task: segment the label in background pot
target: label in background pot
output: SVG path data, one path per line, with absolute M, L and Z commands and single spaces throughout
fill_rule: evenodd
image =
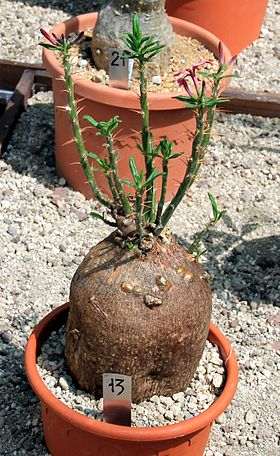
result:
M 123 50 L 115 48 L 109 48 L 109 86 L 111 87 L 123 89 L 128 89 L 129 83 L 131 78 L 133 66 L 133 59 L 126 59 L 122 57 Z
M 127 426 L 131 426 L 131 377 L 124 375 L 109 373 L 103 373 L 103 413 L 105 422 L 121 425 Z

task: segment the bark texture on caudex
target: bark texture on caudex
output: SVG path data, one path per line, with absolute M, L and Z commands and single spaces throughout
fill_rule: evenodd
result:
M 154 35 L 162 45 L 165 45 L 160 54 L 154 57 L 149 73 L 152 75 L 157 75 L 161 74 L 163 76 L 169 63 L 169 59 L 173 40 L 173 31 L 167 15 L 164 8 L 165 0 L 111 0 L 105 7 L 100 10 L 97 23 L 93 31 L 92 50 L 92 57 L 98 69 L 103 69 L 108 72 L 109 66 L 109 48 L 113 48 L 124 49 L 124 45 L 122 40 L 124 33 L 130 30 L 133 15 L 137 12 L 143 35 L 144 36 L 150 36 Z
M 154 395 L 169 395 L 185 390 L 193 376 L 201 357 L 208 334 L 211 312 L 211 291 L 202 268 L 192 256 L 171 237 L 166 243 L 157 238 L 151 251 L 141 257 L 133 251 L 125 250 L 115 243 L 113 233 L 90 250 L 73 277 L 70 292 L 70 309 L 66 333 L 66 356 L 70 372 L 82 388 L 98 395 L 102 393 L 102 374 L 106 372 L 132 375 L 132 398 L 134 402 L 145 400 Z

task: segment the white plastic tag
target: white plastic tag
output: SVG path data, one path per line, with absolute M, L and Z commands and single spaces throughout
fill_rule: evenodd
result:
M 131 78 L 133 66 L 133 59 L 126 59 L 121 57 L 123 52 L 123 50 L 115 48 L 109 48 L 109 86 L 113 87 L 127 90 Z
M 103 415 L 105 421 L 112 424 L 116 424 L 126 426 L 131 426 L 131 377 L 129 376 L 109 373 L 103 373 Z

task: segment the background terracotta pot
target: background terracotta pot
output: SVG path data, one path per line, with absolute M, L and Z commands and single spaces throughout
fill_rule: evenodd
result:
M 41 346 L 53 330 L 57 329 L 66 321 L 70 305 L 66 304 L 57 308 L 45 317 L 34 330 L 27 343 L 25 355 L 25 368 L 28 379 L 34 391 L 41 400 L 44 431 L 47 446 L 52 456 L 175 456 L 202 456 L 207 443 L 212 423 L 227 407 L 231 401 L 236 391 L 238 379 L 238 368 L 235 355 L 228 341 L 215 326 L 211 323 L 208 339 L 218 346 L 226 368 L 226 382 L 222 394 L 206 411 L 191 419 L 178 424 L 153 428 L 133 428 L 100 422 L 82 415 L 68 407 L 56 398 L 48 389 L 43 382 L 36 368 L 36 360 L 41 350 Z
M 106 87 L 88 80 L 83 80 L 76 75 L 75 79 L 75 93 L 84 114 L 89 114 L 99 121 L 106 120 L 118 114 L 122 121 L 121 130 L 116 139 L 116 149 L 120 151 L 119 165 L 120 169 L 120 176 L 124 179 L 131 180 L 131 173 L 129 167 L 129 156 L 133 154 L 139 170 L 144 168 L 143 157 L 136 147 L 136 142 L 139 138 L 140 117 L 139 110 L 139 97 L 131 91 Z M 44 49 L 43 54 L 43 60 L 47 70 L 53 78 L 55 113 L 56 168 L 59 175 L 64 177 L 70 186 L 81 192 L 87 197 L 93 197 L 79 162 L 79 157 L 74 143 L 69 142 L 73 136 L 67 113 L 61 107 L 67 104 L 63 81 L 58 78 L 63 75 L 63 71 L 52 51 Z M 190 155 L 192 133 L 195 129 L 195 122 L 193 110 L 183 108 L 183 103 L 171 98 L 179 93 L 158 93 L 149 95 L 149 100 L 151 125 L 156 145 L 165 135 L 170 140 L 174 141 L 174 152 L 185 152 Z M 217 54 L 218 38 L 212 34 L 197 26 L 178 19 L 172 19 L 173 29 L 179 34 L 196 38 L 215 54 Z M 53 30 L 56 34 L 76 32 L 93 27 L 97 19 L 97 13 L 78 16 L 56 26 Z M 167 194 L 167 200 L 171 198 L 184 174 L 184 166 L 180 158 L 171 160 L 169 173 L 170 179 Z M 101 157 L 104 153 L 104 139 L 95 135 L 96 131 L 91 127 L 84 132 L 86 145 L 89 151 L 98 153 Z M 103 173 L 96 173 L 96 179 L 101 189 L 108 193 L 109 189 Z M 227 48 L 225 51 L 226 59 L 230 59 L 230 53 Z M 82 128 L 89 125 L 85 121 L 81 121 Z M 229 81 L 229 77 L 225 81 L 225 87 Z M 155 165 L 160 167 L 160 161 Z
M 256 39 L 259 37 L 261 27 L 264 17 L 268 0 L 166 0 L 165 8 L 169 15 L 191 22 L 205 28 L 219 37 L 227 46 L 233 55 L 237 54 L 252 43 Z

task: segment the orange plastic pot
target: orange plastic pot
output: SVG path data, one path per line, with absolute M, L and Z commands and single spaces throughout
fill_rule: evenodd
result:
M 165 8 L 169 15 L 191 22 L 205 28 L 219 37 L 227 46 L 233 55 L 237 54 L 259 37 L 261 27 L 264 17 L 268 0 L 166 0 Z
M 131 91 L 112 88 L 74 76 L 76 97 L 79 101 L 78 106 L 83 114 L 89 114 L 99 121 L 107 120 L 117 114 L 122 121 L 121 130 L 115 138 L 115 145 L 119 153 L 119 173 L 122 179 L 132 180 L 129 165 L 129 156 L 133 155 L 139 170 L 144 168 L 143 156 L 136 146 L 136 142 L 140 140 L 139 132 L 141 119 L 139 111 L 139 97 Z M 93 197 L 79 162 L 79 157 L 72 139 L 72 132 L 67 112 L 62 108 L 67 105 L 64 83 L 59 79 L 63 74 L 63 70 L 52 51 L 43 49 L 43 61 L 48 72 L 53 78 L 55 113 L 56 168 L 59 175 L 64 177 L 70 186 L 84 194 L 88 198 Z M 174 142 L 174 152 L 185 152 L 190 156 L 192 135 L 195 130 L 195 120 L 193 110 L 185 109 L 183 103 L 171 97 L 179 93 L 158 93 L 149 95 L 151 128 L 156 144 L 165 136 Z M 218 38 L 212 34 L 197 26 L 178 19 L 171 18 L 174 30 L 179 34 L 193 37 L 201 42 L 211 51 L 217 55 Z M 97 18 L 97 13 L 91 13 L 75 17 L 54 27 L 53 31 L 57 34 L 75 32 L 87 29 L 95 25 Z M 169 182 L 167 193 L 167 200 L 171 198 L 184 174 L 184 164 L 180 158 L 170 161 Z M 104 139 L 96 134 L 95 128 L 87 128 L 84 132 L 85 143 L 89 151 L 96 153 L 101 157 L 105 154 Z M 104 175 L 98 171 L 96 178 L 98 185 L 106 193 L 110 192 Z M 88 123 L 82 120 L 81 127 L 89 127 Z M 230 58 L 229 50 L 225 49 L 226 59 Z M 230 78 L 226 78 L 224 85 L 228 84 Z M 160 159 L 155 166 L 161 167 Z
M 100 422 L 78 413 L 65 405 L 54 396 L 47 388 L 43 382 L 36 368 L 36 360 L 41 351 L 41 347 L 52 331 L 58 328 L 65 323 L 70 305 L 66 304 L 59 307 L 47 315 L 34 330 L 27 343 L 25 355 L 25 368 L 28 379 L 34 391 L 41 400 L 44 431 L 47 446 L 52 456 L 202 456 L 207 443 L 212 423 L 227 407 L 231 401 L 236 391 L 238 379 L 238 368 L 235 355 L 228 341 L 215 326 L 211 323 L 208 339 L 218 346 L 226 367 L 226 382 L 221 396 L 203 413 L 187 421 L 172 425 L 153 428 L 135 428 L 116 425 Z

